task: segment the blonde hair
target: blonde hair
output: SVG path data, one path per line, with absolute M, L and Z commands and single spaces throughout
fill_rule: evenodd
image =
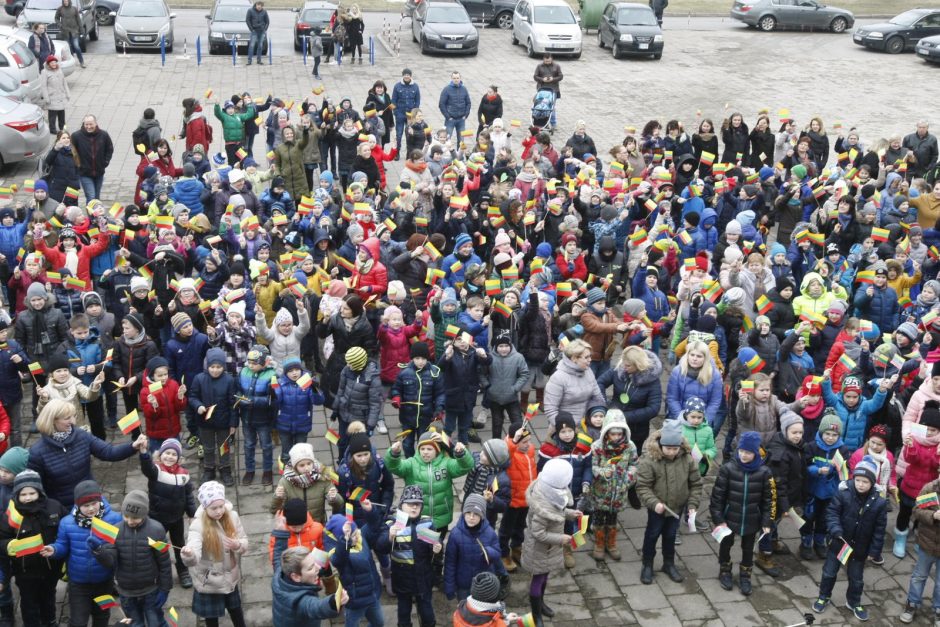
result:
M 347 428 L 347 434 L 360 433 L 365 433 L 367 432 L 364 422 L 357 420 L 353 420 L 355 421 L 350 422 Z
M 704 342 L 698 340 L 689 343 L 685 353 L 680 360 L 679 364 L 680 372 L 687 377 L 689 368 L 688 363 L 688 358 L 691 353 L 696 352 L 703 354 L 705 358 L 705 362 L 698 373 L 697 379 L 700 384 L 704 386 L 710 385 L 713 375 L 713 364 L 708 347 Z
M 202 510 L 202 523 L 203 527 L 202 534 L 203 554 L 207 556 L 214 561 L 221 561 L 223 556 L 223 549 L 219 531 L 220 531 L 226 536 L 233 539 L 236 537 L 236 530 L 234 522 L 227 508 L 223 511 L 221 518 L 217 521 L 211 518 L 205 508 Z
M 637 346 L 628 346 L 622 351 L 619 366 L 622 370 L 625 364 L 631 365 L 636 371 L 641 372 L 648 370 L 651 364 L 648 356 L 645 350 Z
M 570 341 L 565 347 L 563 351 L 564 355 L 569 359 L 573 359 L 581 355 L 586 352 L 592 353 L 592 349 L 590 344 L 584 340 L 580 339 L 575 339 L 577 340 Z
M 44 407 L 36 421 L 36 425 L 39 432 L 44 435 L 51 436 L 55 431 L 54 422 L 59 419 L 74 416 L 76 412 L 73 404 L 63 399 L 51 399 Z
M 768 375 L 763 373 L 756 373 L 749 376 L 750 380 L 754 382 L 755 386 L 755 389 L 765 384 L 770 385 L 773 379 Z

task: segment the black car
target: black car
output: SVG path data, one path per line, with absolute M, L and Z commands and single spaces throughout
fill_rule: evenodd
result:
M 479 21 L 496 26 L 503 30 L 508 30 L 512 28 L 512 20 L 514 9 L 516 4 L 516 0 L 458 0 L 466 9 L 472 20 Z
M 96 0 L 95 16 L 99 25 L 113 25 L 115 18 L 111 14 L 112 12 L 116 13 L 120 9 L 121 3 L 119 0 Z
M 915 50 L 917 55 L 924 60 L 935 63 L 940 63 L 940 35 L 921 39 L 918 43 Z
M 326 50 L 329 43 L 332 39 L 332 32 L 330 28 L 330 21 L 338 5 L 322 1 L 312 0 L 304 3 L 303 7 L 291 9 L 295 13 L 294 34 L 293 32 L 294 49 L 298 51 L 302 50 L 302 40 L 311 34 L 314 27 L 319 27 L 321 31 L 320 36 Z
M 893 18 L 888 22 L 862 26 L 857 28 L 853 35 L 854 43 L 868 48 L 887 52 L 891 54 L 896 54 L 907 51 L 914 51 L 917 43 L 923 38 L 940 34 L 940 8 L 917 8 L 902 13 Z
M 610 45 L 614 58 L 627 55 L 634 56 L 651 56 L 656 59 L 661 59 L 664 46 L 663 34 L 653 11 L 648 5 L 622 2 L 609 2 L 605 8 L 600 20 L 597 33 L 598 44 L 601 48 Z

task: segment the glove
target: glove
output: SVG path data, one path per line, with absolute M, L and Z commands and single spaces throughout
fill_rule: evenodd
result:
M 86 541 L 87 546 L 94 552 L 95 551 L 102 546 L 105 542 L 99 538 L 93 535 L 89 535 Z
M 391 405 L 397 409 L 400 408 L 401 402 L 401 398 L 398 396 L 396 396 L 391 399 Z
M 168 598 L 169 592 L 167 591 L 161 590 L 156 594 L 154 608 L 162 608 L 165 604 Z

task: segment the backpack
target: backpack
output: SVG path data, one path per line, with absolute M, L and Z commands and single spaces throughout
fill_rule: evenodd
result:
M 148 130 L 138 126 L 132 133 L 132 144 L 134 152 L 139 155 L 144 156 L 152 150 Z M 137 146 L 142 145 L 144 146 L 144 150 L 142 153 Z

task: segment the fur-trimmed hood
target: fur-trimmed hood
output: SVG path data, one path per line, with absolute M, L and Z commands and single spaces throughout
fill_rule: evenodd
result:
M 664 457 L 660 443 L 660 439 L 662 432 L 661 428 L 650 433 L 643 446 L 643 450 L 644 454 L 649 456 L 653 461 L 661 461 Z M 680 446 L 680 452 L 676 459 L 680 457 L 684 454 L 691 454 L 691 447 L 688 441 L 684 440 Z

